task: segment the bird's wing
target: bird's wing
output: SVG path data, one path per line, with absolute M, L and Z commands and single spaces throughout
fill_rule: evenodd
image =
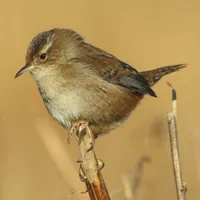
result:
M 74 59 L 73 60 L 74 63 L 78 62 L 89 68 L 93 71 L 100 77 L 104 80 L 108 82 L 119 86 L 132 92 L 138 92 L 144 94 L 148 94 L 152 96 L 156 97 L 156 95 L 152 89 L 151 89 L 149 84 L 145 77 L 141 74 L 135 69 L 129 65 L 119 60 L 113 56 L 109 54 L 108 55 L 104 54 L 92 54 L 88 55 L 85 55 L 85 56 Z

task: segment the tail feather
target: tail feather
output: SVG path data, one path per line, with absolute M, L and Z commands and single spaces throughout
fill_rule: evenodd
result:
M 148 80 L 149 84 L 151 87 L 155 84 L 164 76 L 168 74 L 172 73 L 181 69 L 187 66 L 187 64 L 179 64 L 175 65 L 167 66 L 159 68 L 152 70 L 141 72 L 140 73 Z

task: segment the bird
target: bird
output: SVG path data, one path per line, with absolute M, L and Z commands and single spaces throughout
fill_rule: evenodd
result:
M 115 56 L 89 43 L 78 33 L 72 29 L 58 28 L 54 28 L 39 33 L 33 38 L 28 47 L 25 59 L 25 66 L 18 71 L 15 76 L 15 79 L 25 72 L 29 72 L 36 83 L 40 94 L 48 111 L 55 120 L 70 132 L 76 123 L 83 121 L 87 122 L 90 129 L 95 139 L 100 136 L 111 132 L 126 121 L 135 108 L 137 107 L 146 94 L 154 97 L 158 97 L 152 88 L 163 76 L 179 70 L 187 66 L 184 64 L 178 64 L 161 67 L 151 70 L 139 72 L 133 67 Z

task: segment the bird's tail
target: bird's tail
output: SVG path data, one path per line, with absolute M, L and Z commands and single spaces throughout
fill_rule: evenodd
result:
M 187 64 L 179 64 L 175 65 L 167 66 L 159 68 L 152 70 L 141 72 L 140 73 L 148 80 L 151 87 L 156 83 L 164 76 L 173 72 L 178 71 L 178 70 L 187 66 Z

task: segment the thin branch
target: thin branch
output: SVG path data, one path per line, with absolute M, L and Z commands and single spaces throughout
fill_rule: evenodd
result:
M 110 200 L 110 198 L 102 175 L 99 169 L 99 164 L 94 151 L 94 148 L 91 149 L 91 134 L 88 133 L 88 129 L 87 125 L 83 124 L 79 127 L 79 135 L 78 139 L 79 143 L 80 159 L 80 173 L 86 185 L 88 194 L 89 194 L 91 200 Z M 89 151 L 87 150 L 90 149 Z
M 173 111 L 169 113 L 168 114 L 168 123 L 170 139 L 171 155 L 172 153 L 173 168 L 176 186 L 177 196 L 178 200 L 185 200 L 186 198 L 186 192 L 187 190 L 186 185 L 183 181 L 181 167 L 180 160 L 179 147 L 178 142 L 177 127 L 176 112 L 177 102 L 176 93 L 175 89 L 172 88 L 172 99 Z M 172 87 L 170 83 L 167 84 L 171 87 Z

